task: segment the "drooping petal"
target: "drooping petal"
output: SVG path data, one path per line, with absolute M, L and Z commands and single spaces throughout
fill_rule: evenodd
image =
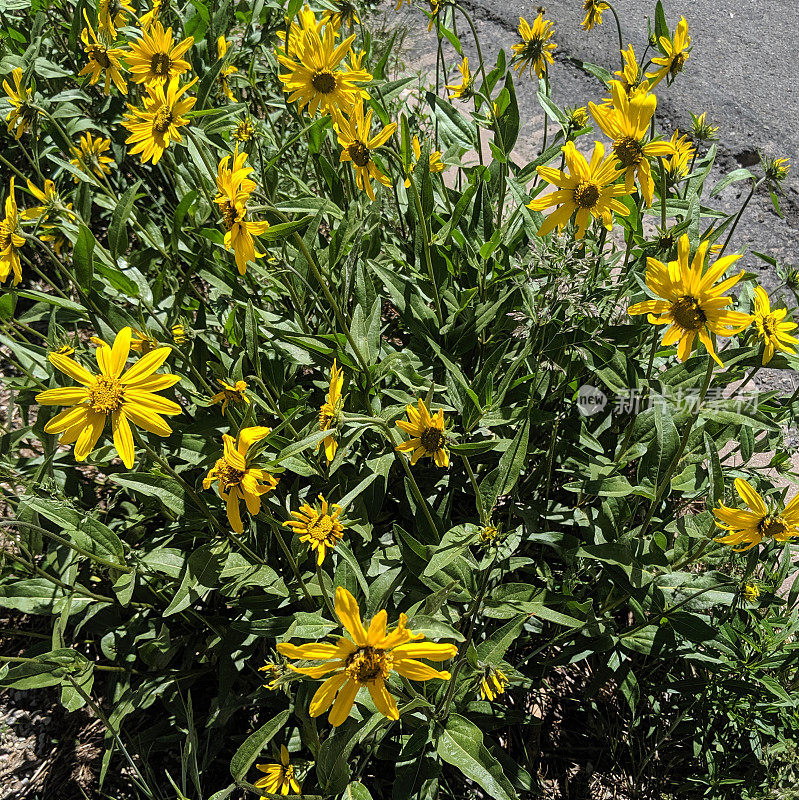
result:
M 335 612 L 344 627 L 351 636 L 356 644 L 362 646 L 367 645 L 367 633 L 362 623 L 358 603 L 350 592 L 344 588 L 339 586 L 336 590 L 335 599 Z

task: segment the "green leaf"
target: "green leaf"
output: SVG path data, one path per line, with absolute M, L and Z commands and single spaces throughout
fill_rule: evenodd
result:
M 343 800 L 372 800 L 372 796 L 366 787 L 361 782 L 354 781 L 348 785 L 343 795 Z
M 232 757 L 230 764 L 230 773 L 237 782 L 243 779 L 247 772 L 258 757 L 267 743 L 285 726 L 290 714 L 289 709 L 280 712 L 247 738 Z
M 719 500 L 723 499 L 724 491 L 724 479 L 718 451 L 715 443 L 708 433 L 704 431 L 704 438 L 705 450 L 708 466 L 708 471 L 710 479 L 709 506 L 715 507 Z
M 108 231 L 109 250 L 114 261 L 118 261 L 120 254 L 124 254 L 128 244 L 127 233 L 127 221 L 133 208 L 136 198 L 136 194 L 143 181 L 138 179 L 135 184 L 124 193 L 113 212 Z
M 157 499 L 166 513 L 173 518 L 184 515 L 185 511 L 184 489 L 175 479 L 162 475 L 141 473 L 109 474 L 110 481 L 148 497 L 152 497 Z
M 260 237 L 263 241 L 270 242 L 276 242 L 284 240 L 296 232 L 307 226 L 315 218 L 312 216 L 306 216 L 301 219 L 285 223 L 270 225 Z
M 422 574 L 424 576 L 431 576 L 442 569 L 462 554 L 479 536 L 480 529 L 476 524 L 468 523 L 450 529 L 445 533 L 440 542 L 436 547 Z
M 182 582 L 169 605 L 163 613 L 164 617 L 177 613 L 188 607 L 206 593 L 218 586 L 220 576 L 225 564 L 227 553 L 227 547 L 225 542 L 214 542 L 202 546 L 193 552 L 189 557 Z
M 22 500 L 24 505 L 57 525 L 80 548 L 101 559 L 125 566 L 125 552 L 122 542 L 113 531 L 102 523 L 85 513 L 80 513 L 61 502 L 40 498 L 25 496 Z
M 474 123 L 465 115 L 453 107 L 453 105 L 430 92 L 426 92 L 426 100 L 433 110 L 439 125 L 439 132 L 446 145 L 456 144 L 468 150 L 477 148 L 478 131 Z
M 497 470 L 484 478 L 479 487 L 484 507 L 489 514 L 499 497 L 509 493 L 515 485 L 526 463 L 530 429 L 530 420 L 529 415 L 516 434 L 511 444 L 502 456 Z
M 443 760 L 460 770 L 465 777 L 473 781 L 485 791 L 487 795 L 495 800 L 516 800 L 516 793 L 505 775 L 499 762 L 491 754 L 483 744 L 483 735 L 480 729 L 471 722 L 457 714 L 451 714 L 447 720 L 445 728 L 441 731 L 436 745 L 438 754 Z
M 76 277 L 79 284 L 84 290 L 88 291 L 91 287 L 94 272 L 93 261 L 93 254 L 95 243 L 95 239 L 91 232 L 85 225 L 81 224 L 80 227 L 78 237 L 75 243 L 73 253 L 73 261 Z

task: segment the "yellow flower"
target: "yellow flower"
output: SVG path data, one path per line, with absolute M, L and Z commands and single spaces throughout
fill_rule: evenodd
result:
M 234 384 L 230 384 L 223 380 L 218 380 L 218 383 L 223 387 L 221 391 L 213 395 L 211 399 L 212 404 L 222 403 L 222 413 L 224 414 L 230 401 L 236 404 L 250 404 L 250 400 L 245 393 L 249 385 L 241 379 Z
M 723 366 L 714 349 L 711 333 L 726 338 L 743 330 L 751 322 L 751 317 L 741 312 L 726 310 L 733 298 L 722 295 L 743 277 L 743 272 L 714 285 L 729 267 L 740 258 L 740 254 L 728 255 L 717 260 L 702 274 L 710 242 L 701 242 L 689 266 L 690 246 L 688 235 L 682 235 L 678 241 L 678 260 L 665 264 L 652 258 L 647 259 L 646 284 L 661 300 L 649 300 L 635 304 L 627 310 L 630 315 L 647 314 L 650 324 L 670 326 L 662 339 L 662 346 L 670 346 L 678 342 L 678 358 L 683 361 L 687 360 L 697 336 L 717 363 Z
M 5 201 L 5 217 L 0 222 L 0 283 L 5 282 L 13 273 L 13 285 L 17 285 L 21 279 L 21 265 L 19 251 L 24 244 L 24 238 L 20 235 L 20 231 L 18 207 L 15 200 L 14 178 L 12 177 L 9 184 L 9 193 Z
M 753 321 L 759 338 L 765 343 L 762 358 L 762 365 L 768 364 L 772 359 L 776 350 L 796 354 L 793 345 L 799 344 L 799 340 L 788 332 L 797 328 L 797 324 L 791 321 L 784 321 L 788 311 L 784 308 L 771 311 L 768 293 L 759 285 L 755 290 L 754 297 L 755 310 L 753 316 Z
M 233 103 L 237 101 L 231 90 L 228 79 L 230 75 L 238 72 L 238 68 L 230 63 L 222 68 L 219 74 L 219 79 L 221 90 Z M 217 46 L 218 60 L 222 60 L 225 56 L 231 44 L 226 39 L 224 33 L 218 37 Z
M 613 212 L 625 216 L 629 214 L 629 209 L 615 198 L 629 194 L 633 191 L 622 185 L 614 185 L 615 180 L 623 173 L 615 167 L 616 157 L 612 155 L 604 158 L 604 146 L 596 141 L 590 164 L 570 141 L 562 149 L 569 174 L 551 167 L 541 166 L 537 168 L 538 174 L 549 183 L 559 187 L 557 191 L 537 197 L 528 204 L 529 208 L 539 211 L 555 206 L 559 206 L 556 211 L 549 215 L 538 232 L 538 236 L 544 236 L 556 227 L 561 231 L 576 210 L 577 238 L 582 238 L 592 217 L 601 219 L 607 229 L 612 230 Z
M 523 42 L 512 45 L 513 60 L 517 62 L 514 68 L 521 74 L 527 68 L 532 80 L 533 70 L 540 79 L 548 69 L 547 64 L 554 64 L 551 51 L 556 50 L 556 43 L 550 40 L 554 33 L 553 22 L 543 19 L 543 13 L 539 13 L 532 26 L 521 16 L 519 22 L 518 33 Z
M 631 43 L 626 50 L 621 50 L 623 62 L 623 69 L 614 72 L 614 74 L 622 85 L 627 96 L 630 97 L 639 92 L 645 93 L 650 89 L 649 82 L 642 77 L 639 68 L 638 61 Z M 607 98 L 602 102 L 607 103 L 613 103 L 612 98 Z
M 698 116 L 691 113 L 692 121 L 692 129 L 691 133 L 694 141 L 711 141 L 717 139 L 718 127 L 713 125 L 706 121 L 706 112 Z
M 142 15 L 139 20 L 139 26 L 141 30 L 147 32 L 150 28 L 153 22 L 157 20 L 160 14 L 162 4 L 162 0 L 153 0 L 153 2 L 151 10 Z
M 654 94 L 638 93 L 629 98 L 619 81 L 610 81 L 613 106 L 589 104 L 591 113 L 600 128 L 613 142 L 613 152 L 623 168 L 627 193 L 634 191 L 634 182 L 637 177 L 647 207 L 651 206 L 654 188 L 649 159 L 655 157 L 671 155 L 673 151 L 672 143 L 660 141 L 646 141 L 649 133 L 650 122 L 656 110 L 657 99 Z
M 499 695 L 505 692 L 506 687 L 509 685 L 509 680 L 502 671 L 494 667 L 488 667 L 485 672 L 480 684 L 480 695 L 482 699 L 491 702 Z
M 272 691 L 278 688 L 279 681 L 283 676 L 285 672 L 285 668 L 272 662 L 267 662 L 258 670 L 267 673 L 268 677 L 268 683 L 262 685 L 267 689 Z
M 183 116 L 196 104 L 196 97 L 180 97 L 196 83 L 196 78 L 180 88 L 178 77 L 173 77 L 167 87 L 161 83 L 146 84 L 145 88 L 148 96 L 143 99 L 144 107 L 140 109 L 130 105 L 123 124 L 131 133 L 125 144 L 135 144 L 130 151 L 131 156 L 140 152 L 143 164 L 152 159 L 152 165 L 156 165 L 172 140 L 182 142 L 179 128 L 188 124 L 189 120 Z
M 589 121 L 588 115 L 586 107 L 567 107 L 563 110 L 567 118 L 569 127 L 574 130 L 578 130 L 587 126 Z
M 218 193 L 214 201 L 219 205 L 226 231 L 224 239 L 225 248 L 234 250 L 234 257 L 239 273 L 243 275 L 246 271 L 247 264 L 265 256 L 255 248 L 254 236 L 262 235 L 269 228 L 269 223 L 265 221 L 256 222 L 247 219 L 246 201 L 257 185 L 248 176 L 253 169 L 246 165 L 247 154 L 235 152 L 234 156 L 233 167 L 229 168 L 230 156 L 223 157 L 218 166 L 217 185 Z
M 461 81 L 459 84 L 445 85 L 448 90 L 450 99 L 460 99 L 465 100 L 472 96 L 473 90 L 473 80 L 470 73 L 468 57 L 464 57 L 458 68 L 461 75 Z
M 304 30 L 313 29 L 317 34 L 321 35 L 326 22 L 324 18 L 317 19 L 315 14 L 306 3 L 302 9 L 297 15 L 300 21 L 299 25 L 292 20 L 289 26 L 289 34 L 288 47 L 286 47 L 286 34 L 284 30 L 277 30 L 277 36 L 283 41 L 283 50 L 285 54 L 292 57 L 299 56 L 303 48 L 303 34 Z
M 67 356 L 72 356 L 75 352 L 74 347 L 68 344 L 64 344 L 57 349 L 52 351 L 50 351 L 58 355 Z
M 91 133 L 87 131 L 81 137 L 79 148 L 73 148 L 73 157 L 69 162 L 86 173 L 94 174 L 100 177 L 110 174 L 110 169 L 108 165 L 114 163 L 114 159 L 104 154 L 111 148 L 110 139 L 100 137 L 94 138 Z M 79 176 L 73 175 L 73 179 L 77 184 L 80 180 Z
M 731 546 L 744 545 L 732 548 L 737 552 L 743 552 L 759 544 L 766 537 L 782 543 L 799 534 L 799 494 L 781 511 L 770 510 L 759 493 L 746 481 L 737 477 L 734 483 L 737 492 L 749 510 L 731 508 L 720 503 L 714 511 L 716 525 L 729 533 L 714 540 Z
M 411 464 L 415 465 L 420 458 L 427 457 L 431 458 L 437 466 L 445 468 L 449 466 L 449 454 L 446 446 L 445 421 L 442 408 L 432 417 L 423 399 L 419 398 L 416 409 L 411 403 L 406 406 L 406 411 L 409 421 L 398 420 L 395 425 L 413 437 L 396 447 L 399 452 L 411 452 Z
M 384 144 L 396 130 L 396 123 L 390 123 L 374 136 L 370 135 L 373 113 L 371 108 L 365 116 L 363 103 L 359 101 L 351 111 L 348 119 L 338 113 L 335 126 L 339 143 L 343 149 L 340 155 L 340 162 L 350 161 L 352 163 L 358 188 L 366 192 L 369 198 L 374 201 L 375 195 L 371 182 L 372 177 L 385 186 L 391 186 L 391 181 L 377 166 L 370 153 Z
M 357 7 L 348 0 L 332 0 L 332 3 L 335 7 L 335 11 L 331 10 L 324 10 L 322 21 L 325 24 L 329 24 L 336 29 L 345 25 L 351 29 L 356 24 L 360 24 Z
M 295 777 L 294 769 L 289 760 L 289 754 L 285 746 L 281 744 L 280 753 L 280 763 L 256 764 L 256 768 L 265 773 L 266 777 L 257 780 L 254 785 L 270 794 L 301 794 L 301 788 Z
M 445 165 L 441 160 L 441 152 L 437 150 L 431 152 L 429 156 L 429 169 L 430 173 L 437 173 L 441 172 L 445 169 Z M 415 166 L 421 156 L 421 146 L 417 135 L 415 133 L 411 143 L 415 161 L 408 165 L 408 169 L 409 173 L 413 173 Z M 409 188 L 411 184 L 410 178 L 405 179 L 405 188 Z
M 195 41 L 191 35 L 179 43 L 173 43 L 172 27 L 165 30 L 161 22 L 155 21 L 151 31 L 143 32 L 142 38 L 138 41 L 130 43 L 127 58 L 132 80 L 137 83 L 164 85 L 191 69 L 191 64 L 182 57 Z
M 661 36 L 659 40 L 664 56 L 652 59 L 653 64 L 660 66 L 659 70 L 646 74 L 648 78 L 652 78 L 651 89 L 667 76 L 671 82 L 682 69 L 690 54 L 691 37 L 688 32 L 688 24 L 684 16 L 682 17 L 675 32 L 673 41 L 666 36 Z
M 334 29 L 327 25 L 321 37 L 315 26 L 302 28 L 301 40 L 296 46 L 300 49 L 291 56 L 276 50 L 277 59 L 287 71 L 279 74 L 285 92 L 289 93 L 288 102 L 297 102 L 299 112 L 307 105 L 310 116 L 315 116 L 318 110 L 332 114 L 337 111 L 349 111 L 366 93 L 357 84 L 372 81 L 372 75 L 364 70 L 336 69 L 350 50 L 355 33 L 336 46 Z
M 746 584 L 743 589 L 743 594 L 746 600 L 750 602 L 756 602 L 760 595 L 760 588 L 755 584 Z
M 602 16 L 603 12 L 609 10 L 610 6 L 606 3 L 599 0 L 584 0 L 583 5 L 583 9 L 586 13 L 585 17 L 580 25 L 584 30 L 588 31 L 592 30 L 594 26 L 602 24 Z
M 28 189 L 33 196 L 40 201 L 43 205 L 33 207 L 22 212 L 21 217 L 26 220 L 37 219 L 44 221 L 51 220 L 63 213 L 73 219 L 75 214 L 71 213 L 72 203 L 65 204 L 58 193 L 52 180 L 46 179 L 42 190 L 38 189 L 32 181 L 27 181 Z
M 254 127 L 250 119 L 246 118 L 239 122 L 233 132 L 233 138 L 242 143 L 250 141 L 253 137 L 254 133 Z
M 94 375 L 72 358 L 55 353 L 49 353 L 48 358 L 55 367 L 78 382 L 80 386 L 50 389 L 38 394 L 35 400 L 42 405 L 62 405 L 70 406 L 48 422 L 44 429 L 46 433 L 61 434 L 60 444 L 75 444 L 74 454 L 77 461 L 85 460 L 97 443 L 110 416 L 114 445 L 127 469 L 133 468 L 135 452 L 130 422 L 153 434 L 164 437 L 169 436 L 173 431 L 160 415 L 176 415 L 183 411 L 178 404 L 155 394 L 176 384 L 181 377 L 171 374 L 155 374 L 172 351 L 167 347 L 159 348 L 140 359 L 123 374 L 128 359 L 132 333 L 131 328 L 125 327 L 116 335 L 113 348 L 99 338 L 91 339 L 99 346 L 95 352 L 100 374 Z
M 116 40 L 117 36 L 117 28 L 125 26 L 127 22 L 128 15 L 135 17 L 135 11 L 127 0 L 100 0 L 98 11 L 98 30 L 101 35 L 106 35 L 112 40 Z
M 763 161 L 763 167 L 766 180 L 773 186 L 779 185 L 787 176 L 790 170 L 790 162 L 786 157 L 772 159 L 767 159 Z
M 251 446 L 265 438 L 272 431 L 269 427 L 246 427 L 240 431 L 237 440 L 227 434 L 223 435 L 224 452 L 222 458 L 218 459 L 203 481 L 203 488 L 207 489 L 217 480 L 220 497 L 226 502 L 227 517 L 232 528 L 236 533 L 243 533 L 243 525 L 240 514 L 239 503 L 243 499 L 250 514 L 255 515 L 259 513 L 261 504 L 261 496 L 275 489 L 279 480 L 268 472 L 248 465 L 247 453 Z
M 432 31 L 438 19 L 438 16 L 441 10 L 441 0 L 427 0 L 429 8 L 429 17 L 428 32 Z M 397 9 L 400 8 L 398 4 Z M 408 1 L 410 5 L 410 0 L 408 0 Z
M 394 698 L 386 688 L 385 681 L 393 671 L 410 680 L 450 679 L 450 672 L 437 670 L 416 659 L 423 658 L 435 661 L 443 661 L 454 657 L 458 651 L 455 645 L 423 642 L 413 643 L 425 637 L 406 628 L 407 616 L 401 613 L 396 629 L 387 631 L 387 611 L 381 610 L 372 619 L 367 631 L 362 621 L 358 604 L 352 594 L 342 587 L 338 587 L 335 596 L 335 612 L 351 639 L 340 637 L 336 643 L 316 643 L 297 646 L 283 642 L 277 644 L 278 652 L 290 659 L 313 660 L 327 662 L 315 667 L 291 667 L 297 672 L 313 678 L 328 676 L 313 696 L 309 708 L 309 716 L 316 717 L 326 712 L 333 705 L 327 720 L 336 728 L 348 718 L 360 687 L 367 688 L 376 707 L 387 718 L 395 720 L 399 718 L 399 712 Z
M 187 332 L 184 325 L 179 323 L 171 326 L 171 331 L 174 343 L 178 345 L 182 345 L 187 343 L 189 339 Z
M 291 511 L 291 515 L 296 519 L 285 521 L 283 525 L 291 528 L 299 537 L 299 541 L 308 543 L 310 549 L 316 552 L 318 566 L 323 563 L 327 549 L 333 550 L 343 537 L 344 527 L 338 518 L 342 511 L 341 507 L 336 504 L 329 504 L 321 493 L 318 497 L 321 503 L 321 508 L 316 508 L 304 502 L 298 511 Z
M 130 346 L 131 350 L 135 351 L 143 355 L 145 355 L 158 347 L 159 343 L 155 336 L 146 331 L 141 331 L 134 328 Z
M 6 117 L 8 133 L 17 140 L 32 127 L 36 119 L 38 112 L 33 104 L 33 90 L 23 85 L 23 72 L 21 68 L 16 68 L 11 72 L 14 83 L 13 89 L 7 80 L 3 80 L 3 88 L 6 93 L 6 99 L 13 107 Z
M 74 219 L 71 203 L 65 204 L 56 190 L 53 180 L 45 180 L 43 191 L 39 189 L 28 179 L 28 190 L 43 204 L 23 211 L 21 215 L 22 219 L 28 220 L 37 219 L 41 228 L 39 239 L 43 242 L 51 243 L 53 250 L 57 255 L 61 255 L 62 250 L 70 246 L 70 242 L 55 224 L 62 215 L 70 219 Z
M 83 13 L 87 27 L 82 30 L 81 39 L 84 45 L 84 51 L 90 61 L 79 71 L 79 76 L 90 75 L 90 85 L 96 85 L 105 70 L 104 92 L 106 96 L 110 94 L 110 84 L 112 80 L 120 93 L 127 94 L 127 85 L 120 72 L 122 68 L 121 59 L 124 55 L 124 50 L 120 48 L 108 48 L 99 41 L 84 9 Z
M 338 368 L 335 358 L 332 367 L 329 387 L 325 403 L 320 407 L 319 418 L 319 430 L 335 430 L 340 422 L 343 405 L 342 391 L 343 383 L 343 371 Z M 335 456 L 338 446 L 336 434 L 335 431 L 318 443 L 317 450 L 323 445 L 328 463 L 332 461 Z
M 498 529 L 495 525 L 487 524 L 480 530 L 480 539 L 483 544 L 489 544 L 495 541 L 499 533 Z
M 676 182 L 688 174 L 690 163 L 696 151 L 693 145 L 686 134 L 681 136 L 679 130 L 675 130 L 671 138 L 670 143 L 673 149 L 672 155 L 667 162 L 669 174 L 672 180 Z

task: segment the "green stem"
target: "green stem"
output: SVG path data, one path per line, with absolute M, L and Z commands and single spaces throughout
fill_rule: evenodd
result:
M 334 607 L 329 596 L 321 567 L 317 561 L 316 567 L 317 579 L 320 587 L 320 591 L 323 597 L 325 605 L 332 619 L 335 620 L 336 618 Z
M 439 324 L 439 328 L 443 327 L 444 322 L 441 302 L 438 288 L 433 269 L 427 225 L 424 215 L 415 181 L 411 177 L 411 186 L 414 203 L 417 213 L 418 221 L 421 231 L 426 264 L 429 279 L 432 285 L 437 317 Z
M 84 549 L 48 530 L 36 525 L 19 520 L 0 520 L 0 526 L 22 526 L 48 537 L 57 543 L 68 548 L 81 555 L 103 566 L 123 572 L 128 573 L 135 571 L 130 567 L 109 561 L 108 561 Z
M 483 525 L 488 525 L 488 520 L 486 516 L 484 507 L 475 476 L 468 459 L 465 455 L 461 454 L 461 459 L 470 481 L 475 495 L 477 510 L 481 521 Z
M 753 196 L 755 191 L 759 185 L 759 182 L 753 182 L 750 191 L 736 216 L 732 226 L 723 246 L 717 257 L 717 260 L 723 256 L 726 249 L 744 212 Z
M 296 561 L 284 539 L 280 527 L 280 523 L 269 516 L 265 516 L 271 527 L 281 549 L 289 563 L 291 569 L 299 583 L 303 593 L 310 606 L 314 608 L 318 605 L 313 599 L 300 572 Z M 324 595 L 323 587 L 322 591 Z
M 622 31 L 620 21 L 617 13 L 613 5 L 606 0 L 606 4 L 612 12 L 616 23 L 617 29 L 619 47 L 620 53 L 623 53 L 624 49 Z M 625 63 L 623 55 L 621 55 L 621 68 L 624 69 Z

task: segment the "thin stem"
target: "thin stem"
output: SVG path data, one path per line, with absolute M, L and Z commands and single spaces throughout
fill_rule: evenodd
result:
M 315 608 L 317 604 L 313 599 L 300 572 L 296 561 L 284 539 L 280 527 L 280 523 L 269 516 L 265 516 L 271 527 L 280 547 L 289 563 L 291 569 L 299 583 L 303 593 L 310 606 Z
M 475 495 L 477 510 L 482 523 L 484 525 L 488 524 L 488 520 L 486 516 L 484 507 L 475 476 L 468 459 L 465 455 L 461 454 L 461 459 L 470 481 Z
M 326 584 L 324 580 L 324 576 L 320 565 L 317 561 L 316 568 L 317 578 L 325 605 L 332 619 L 336 619 L 334 608 L 328 593 Z
M 759 182 L 753 182 L 750 191 L 736 216 L 728 235 L 722 248 L 717 257 L 717 260 L 723 256 L 726 249 L 744 212 L 753 196 L 755 191 L 759 185 Z

